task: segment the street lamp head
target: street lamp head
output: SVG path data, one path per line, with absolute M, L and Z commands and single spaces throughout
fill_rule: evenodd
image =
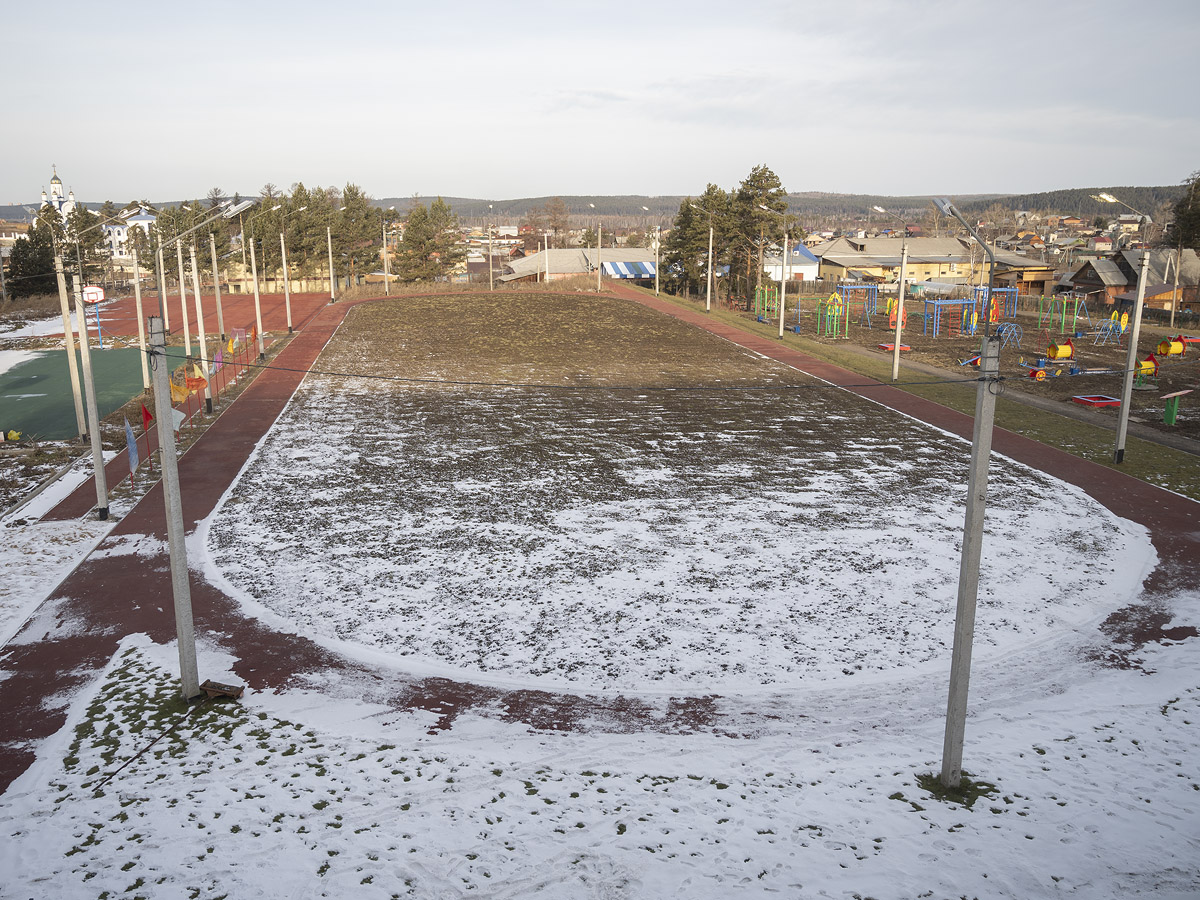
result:
M 871 207 L 874 211 L 882 213 L 887 213 L 887 210 L 882 207 L 878 205 L 875 205 Z
M 270 211 L 275 211 L 280 209 L 282 205 L 283 204 L 276 204 L 276 205 L 272 207 Z
M 1096 195 L 1092 195 L 1092 199 L 1107 203 L 1119 203 L 1118 199 L 1110 193 L 1106 192 L 1102 192 Z
M 303 211 L 307 209 L 307 205 L 304 205 L 296 210 L 296 212 L 298 212 Z
M 932 198 L 932 202 L 941 214 L 948 217 L 958 218 L 957 212 L 953 205 L 948 198 Z
M 227 219 L 233 218 L 256 204 L 254 200 L 242 200 L 236 204 L 227 208 L 222 214 Z
M 649 212 L 649 208 L 648 207 L 643 205 L 641 208 L 643 209 L 643 211 Z

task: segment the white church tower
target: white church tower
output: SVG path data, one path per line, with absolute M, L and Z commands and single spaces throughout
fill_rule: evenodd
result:
M 49 198 L 44 188 L 41 195 L 42 206 L 52 205 L 60 215 L 65 225 L 69 215 L 76 208 L 76 201 L 71 190 L 64 199 L 62 180 L 57 176 L 56 166 L 52 166 L 53 174 L 50 183 L 50 193 Z

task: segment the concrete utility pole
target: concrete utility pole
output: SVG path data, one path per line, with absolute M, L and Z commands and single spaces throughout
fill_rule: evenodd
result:
M 489 214 L 488 233 L 488 263 L 489 285 L 489 292 L 494 292 L 493 257 L 493 250 L 492 233 L 493 227 L 490 221 L 490 216 Z M 493 208 L 489 203 L 489 211 Z
M 708 252 L 707 283 L 706 290 L 706 312 L 711 312 L 711 300 L 713 280 L 713 237 L 714 229 L 710 223 L 709 235 Z
M 898 382 L 901 346 L 901 338 L 904 315 L 904 301 L 906 278 L 906 269 L 908 256 L 907 239 L 907 234 L 902 244 L 901 261 L 898 282 L 898 289 L 893 352 L 892 381 Z
M 59 296 L 64 329 L 64 342 L 67 355 L 79 440 L 84 441 L 87 436 L 87 421 L 85 417 L 79 372 L 75 354 L 75 346 L 70 316 L 70 309 L 61 255 L 56 253 L 54 259 Z
M 597 221 L 597 261 L 596 265 L 597 277 L 597 293 L 601 291 L 602 254 L 602 225 Z
M 7 293 L 4 271 L 3 260 L 0 258 L 0 301 L 6 306 L 9 300 Z
M 108 517 L 108 504 L 100 421 L 96 399 L 87 329 L 87 323 L 82 294 L 82 289 L 78 277 L 73 275 L 73 286 L 78 323 L 85 395 L 94 470 L 94 481 L 96 490 L 98 519 L 105 521 Z
M 195 244 L 191 244 L 189 249 L 192 272 L 193 286 L 197 316 L 197 330 L 202 374 L 207 382 L 210 377 L 206 341 L 206 334 L 203 316 L 202 299 L 197 268 Z M 206 384 L 204 391 L 205 409 L 207 414 L 211 414 L 213 410 L 211 387 Z
M 980 377 L 978 383 L 961 554 L 956 616 L 944 741 L 941 780 L 946 787 L 955 788 L 960 782 L 967 705 L 987 493 L 987 480 L 994 424 L 995 403 L 999 376 L 999 340 L 992 335 L 986 314 L 980 356 Z M 994 254 L 948 199 L 936 198 L 933 202 L 943 215 L 956 218 L 986 251 L 990 262 L 986 306 L 991 297 L 995 267 Z
M 188 570 L 169 382 L 170 367 L 165 351 L 165 338 L 162 321 L 157 317 L 149 319 L 153 360 L 155 417 L 157 422 L 164 493 L 172 585 L 183 698 L 189 702 L 200 695 Z
M 655 252 L 655 297 L 659 296 L 659 278 L 660 256 L 661 230 L 661 225 L 656 225 Z
M 331 236 L 331 228 L 327 225 L 327 242 L 329 273 L 330 295 L 330 303 L 336 302 L 335 283 L 335 275 L 333 254 Z
M 176 244 L 178 273 L 185 351 L 189 357 L 192 351 L 191 345 L 189 315 L 187 309 L 185 276 L 181 241 L 176 240 Z
M 789 237 L 788 232 L 785 227 L 782 250 L 781 269 L 781 279 L 779 305 L 778 338 L 782 341 L 784 332 L 784 314 L 786 302 L 787 267 Z
M 1114 449 L 1114 462 L 1118 464 L 1123 462 L 1132 394 L 1133 381 L 1137 364 L 1136 358 L 1146 286 L 1149 260 L 1149 252 L 1143 250 L 1140 261 L 1138 283 L 1134 313 L 1128 341 L 1128 348 L 1121 393 L 1116 439 Z
M 290 286 L 287 257 L 286 245 L 284 233 L 281 231 L 280 235 L 285 301 L 286 317 L 287 329 L 289 334 L 293 333 L 293 329 L 292 316 L 290 302 Z
M 978 384 L 960 565 L 960 572 L 941 776 L 942 783 L 949 788 L 960 784 L 971 663 L 987 492 L 987 478 L 993 431 L 999 358 L 999 340 L 989 334 L 984 337 L 981 350 L 980 380 Z
M 159 295 L 159 311 L 162 318 L 165 332 L 169 334 L 170 329 L 169 318 L 169 308 L 167 300 L 164 259 L 161 240 L 159 240 L 156 253 L 157 263 L 157 279 Z
M 386 220 L 386 212 L 381 214 L 381 228 L 383 244 L 382 250 L 385 292 L 385 296 L 390 296 L 390 278 L 388 254 Z
M 132 247 L 132 255 L 134 271 L 134 286 L 136 315 L 138 328 L 138 340 L 141 353 L 141 365 L 143 380 L 143 390 L 150 389 L 149 369 L 146 348 L 145 321 L 143 317 L 143 304 L 140 283 L 140 273 L 137 249 Z
M 259 284 L 256 263 L 255 243 L 252 238 L 250 245 L 250 255 L 253 279 L 256 320 L 256 329 L 258 360 L 261 361 L 265 358 Z
M 223 344 L 227 338 L 223 320 L 223 313 L 219 279 L 219 262 L 214 234 L 210 232 L 210 246 L 212 262 L 215 302 L 220 339 Z

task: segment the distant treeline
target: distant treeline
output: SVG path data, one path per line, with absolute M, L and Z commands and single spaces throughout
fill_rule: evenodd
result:
M 1132 207 L 1157 218 L 1184 195 L 1184 185 L 1159 186 L 1119 186 L 1065 189 L 1031 194 L 988 194 L 956 195 L 952 197 L 960 211 L 977 213 L 996 206 L 1009 210 L 1048 210 L 1090 218 L 1098 215 L 1113 216 L 1127 208 L 1094 200 L 1090 196 L 1106 191 Z M 852 218 L 864 217 L 876 205 L 913 219 L 929 209 L 932 195 L 901 196 L 804 192 L 788 193 L 789 211 L 800 216 Z M 589 217 L 621 218 L 628 220 L 644 219 L 648 225 L 670 222 L 677 213 L 684 196 L 575 196 L 561 196 L 569 211 L 574 227 L 587 227 Z M 523 220 L 532 210 L 545 208 L 552 196 L 501 200 L 442 197 L 461 219 L 493 220 L 513 222 Z M 387 208 L 394 205 L 402 216 L 415 202 L 429 206 L 437 197 L 395 197 L 372 200 L 375 207 Z M 0 220 L 29 221 L 28 205 L 0 206 Z M 170 201 L 155 206 L 173 207 L 184 201 Z M 99 208 L 99 203 L 87 201 L 88 208 Z

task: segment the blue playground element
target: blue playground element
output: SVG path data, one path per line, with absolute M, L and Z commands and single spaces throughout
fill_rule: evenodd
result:
M 1019 350 L 1022 338 L 1023 340 L 1023 330 L 1020 325 L 1014 322 L 1004 322 L 999 324 L 996 330 L 996 335 L 1001 341 L 1001 349 L 1013 344 Z
M 947 336 L 955 334 L 975 334 L 978 318 L 974 299 L 966 298 L 956 298 L 934 297 L 924 299 L 924 324 L 923 333 L 937 336 L 944 331 Z

